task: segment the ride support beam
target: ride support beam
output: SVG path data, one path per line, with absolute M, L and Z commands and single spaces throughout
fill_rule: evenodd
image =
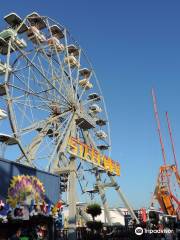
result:
M 68 240 L 75 240 L 76 238 L 76 168 L 75 157 L 71 157 L 70 160 L 69 168 L 70 172 L 69 177 L 69 187 L 68 196 L 69 214 L 68 224 L 69 228 L 68 235 Z
M 69 212 L 68 227 L 69 225 L 68 236 L 68 240 L 76 240 L 76 204 L 77 200 L 76 195 L 77 197 L 76 186 L 77 182 L 76 175 L 76 160 L 75 156 L 71 155 L 70 157 L 69 170 L 70 171 L 68 184 L 68 198 Z M 76 127 L 75 120 L 76 116 L 74 116 L 73 119 L 72 123 L 72 127 L 70 131 L 71 136 L 74 136 L 75 138 L 76 131 Z
M 100 175 L 97 170 L 96 175 L 96 179 L 97 185 L 100 195 L 101 199 L 104 209 L 105 216 L 108 224 L 111 225 L 112 223 L 111 219 L 108 205 L 104 189 L 102 186 L 100 179 Z
M 103 205 L 104 209 L 105 216 L 109 225 L 111 225 L 111 218 L 110 216 L 108 203 L 106 197 L 104 188 L 101 186 L 102 184 L 100 177 L 100 173 L 98 171 L 98 169 L 97 169 L 95 174 L 97 187 L 99 191 L 101 200 Z M 97 149 L 96 145 L 95 145 L 87 131 L 82 132 L 84 133 L 84 137 L 86 141 L 87 144 L 91 145 L 96 149 Z
M 115 181 L 113 177 L 113 175 L 112 177 L 109 173 L 109 177 L 112 183 L 115 187 L 114 187 L 118 194 L 120 198 L 123 202 L 128 210 L 132 218 L 136 220 L 136 224 L 137 222 L 139 225 L 139 221 L 134 212 L 131 206 L 123 193 L 120 187 Z

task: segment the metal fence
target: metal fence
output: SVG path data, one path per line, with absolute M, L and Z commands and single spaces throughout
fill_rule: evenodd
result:
M 148 234 L 143 234 L 140 236 L 136 235 L 135 232 L 135 228 L 121 227 L 117 227 L 119 228 L 108 228 L 99 232 L 94 232 L 94 233 L 85 228 L 77 228 L 76 233 L 76 239 L 79 240 L 127 240 L 163 240 L 167 239 L 165 235 L 163 234 L 152 234 L 146 233 Z M 64 229 L 60 231 L 57 231 L 55 239 L 58 240 L 68 240 L 68 229 Z M 180 234 L 175 232 L 177 231 L 175 230 L 173 234 L 170 235 L 168 239 L 175 240 L 180 240 Z

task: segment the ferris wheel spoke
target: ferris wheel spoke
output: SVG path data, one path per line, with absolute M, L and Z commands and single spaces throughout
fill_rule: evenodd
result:
M 66 82 L 62 80 L 69 80 L 68 76 L 67 78 L 68 74 L 65 71 L 63 66 L 62 63 L 59 62 L 60 60 L 58 55 L 58 60 L 55 62 L 59 65 L 58 66 L 55 72 L 55 68 L 56 67 L 51 68 L 54 69 L 54 71 L 51 78 L 53 79 L 54 78 L 58 80 L 57 82 L 56 80 L 57 90 L 58 88 L 61 93 L 64 89 L 65 94 L 66 92 L 67 97 L 69 97 L 69 89 L 68 91 L 69 87 L 67 81 Z M 59 69 L 58 71 L 59 66 L 62 70 L 62 73 L 60 77 L 58 75 Z M 48 59 L 49 62 L 49 58 L 46 54 L 46 56 Z M 56 59 L 54 58 L 52 58 L 51 61 Z M 53 62 L 51 64 L 53 67 Z
M 66 116 L 72 112 L 70 110 L 66 110 L 68 111 L 65 111 L 58 116 L 55 116 L 51 118 L 48 117 L 47 119 L 44 119 L 40 121 L 39 120 L 35 122 L 34 122 L 30 125 L 26 127 L 21 129 L 21 135 L 28 134 L 28 133 L 33 131 L 34 130 L 38 130 L 36 129 L 40 128 L 46 124 L 49 120 L 50 119 L 51 119 L 50 123 L 58 122 L 60 118 L 68 117 Z M 63 122 L 61 127 L 63 128 L 64 123 Z
M 68 48 L 67 36 L 67 32 L 65 28 L 64 30 L 64 34 L 65 42 L 65 50 L 67 57 L 69 57 Z M 72 83 L 71 70 L 70 65 L 69 60 L 67 65 L 68 67 L 68 75 L 70 80 L 71 86 L 72 89 L 73 87 Z
M 62 77 L 60 77 L 58 71 L 56 71 L 54 70 L 50 77 L 53 81 L 53 85 L 57 87 L 57 88 L 60 92 L 64 92 L 64 93 L 67 97 L 69 99 L 68 91 L 68 87 L 65 85 L 64 80 L 66 80 Z M 56 97 L 56 93 L 55 89 L 53 89 L 53 94 L 55 100 Z
M 43 74 L 43 75 L 48 76 L 49 75 L 49 71 L 51 70 L 52 65 L 50 61 L 46 61 L 46 62 L 48 65 L 47 69 L 44 69 L 43 65 L 40 58 L 40 54 L 37 55 L 37 60 L 36 64 L 39 64 L 35 66 L 39 66 L 39 67 L 41 70 Z M 35 59 L 33 62 L 35 63 Z
M 26 98 L 26 103 L 25 101 L 26 104 L 24 106 L 24 112 L 25 114 L 25 111 L 29 110 L 29 116 L 31 120 L 31 122 L 34 122 L 34 115 L 32 113 L 32 106 L 29 105 L 29 95 L 27 95 Z M 23 121 L 22 119 L 22 123 L 23 125 Z M 24 114 L 22 115 L 24 116 Z
M 56 73 L 57 70 L 55 70 L 55 66 L 53 66 L 52 61 L 52 60 L 48 58 L 46 59 L 44 58 L 41 60 L 45 61 L 46 64 L 48 64 L 48 68 L 46 69 L 44 69 L 43 65 L 40 58 L 41 57 L 41 58 L 45 56 L 43 54 L 42 56 L 39 54 L 37 58 L 40 66 L 41 70 L 45 76 L 47 76 L 52 79 L 53 77 L 53 73 Z
M 27 146 L 25 150 L 26 154 L 27 155 L 30 162 L 31 162 L 35 159 L 36 153 L 43 139 L 46 135 L 48 131 L 49 128 L 48 127 L 49 124 L 46 124 L 46 125 L 36 137 L 32 140 L 31 144 Z M 25 155 L 21 155 L 17 160 L 17 162 L 20 162 L 21 160 L 24 156 Z
M 17 68 L 17 66 L 13 68 L 13 72 L 11 73 L 16 74 L 17 72 L 21 72 L 27 69 L 29 66 L 25 66 L 20 68 Z
M 19 75 L 21 76 L 15 74 L 13 77 L 15 80 L 15 77 L 18 81 L 19 79 L 19 84 L 20 86 L 15 85 L 15 81 L 14 79 L 13 84 L 9 83 L 8 84 L 11 88 L 12 86 L 12 90 L 15 89 L 21 90 L 22 92 L 31 94 L 39 96 L 39 93 L 34 92 L 34 91 L 28 84 L 27 86 L 27 82 L 23 81 L 23 77 L 25 81 L 26 80 L 28 79 L 26 78 L 22 75 Z M 20 87 L 21 85 L 22 84 L 23 84 L 25 88 Z M 17 84 L 17 81 L 16 82 Z
M 39 160 L 43 159 L 47 161 L 48 161 L 48 160 L 51 156 L 53 150 L 52 146 L 55 146 L 56 143 L 54 138 L 50 139 L 51 138 L 47 136 L 45 137 L 44 137 L 39 145 L 39 146 L 35 154 L 36 157 L 33 162 L 35 165 L 35 162 L 39 162 Z
M 64 126 L 64 131 L 63 131 L 61 136 L 59 138 L 57 142 L 56 148 L 55 148 L 51 158 L 50 159 L 48 167 L 49 170 L 52 171 L 56 168 L 58 168 L 58 165 L 61 160 L 62 159 L 57 159 L 57 156 L 61 156 L 60 155 L 65 153 L 68 141 L 69 138 L 72 130 L 72 126 L 74 125 L 75 117 L 75 116 L 76 115 L 72 114 L 70 115 L 65 127 Z
M 31 104 L 25 104 L 24 101 L 20 101 L 18 100 L 14 102 L 17 104 L 22 105 L 28 107 L 32 106 L 31 107 L 30 109 L 33 109 L 31 108 L 41 110 L 43 111 L 47 111 L 45 112 L 49 113 L 49 109 L 46 107 L 49 105 L 41 104 L 42 105 L 33 104 L 35 105 Z
M 25 59 L 24 56 L 25 55 L 28 55 L 33 54 L 32 59 L 31 58 L 32 62 L 36 57 L 37 55 L 37 51 L 34 52 L 31 50 L 27 52 L 24 52 L 24 54 L 23 56 L 21 52 L 20 53 L 17 57 L 12 64 L 13 72 L 13 73 L 20 72 L 23 70 L 27 69 L 27 68 L 31 67 L 31 62 L 27 61 L 26 57 Z M 25 62 L 20 61 L 22 58 L 24 61 Z
M 75 81 L 75 95 L 77 102 L 79 99 L 79 74 L 80 76 L 79 71 L 80 70 L 78 67 L 78 70 L 76 74 Z M 80 62 L 81 56 L 81 48 L 79 51 L 79 55 L 78 62 Z
M 44 125 L 45 125 L 45 124 L 47 120 L 43 120 L 39 121 L 38 119 L 38 121 L 33 123 L 27 127 L 21 129 L 21 134 L 22 136 L 29 133 L 29 132 L 33 132 L 32 131 L 37 129 Z
M 30 109 L 30 113 L 32 121 L 33 123 L 35 121 L 34 114 L 32 110 L 33 106 L 31 104 L 30 100 L 30 96 L 28 93 L 27 98 L 26 110 L 27 109 L 29 108 Z
M 58 76 L 56 76 L 56 79 L 58 79 L 57 84 L 57 88 L 61 90 L 62 91 L 64 90 L 66 93 L 68 97 L 69 98 L 71 99 L 70 95 L 69 86 L 70 85 L 69 82 L 69 78 L 67 73 L 64 69 L 61 76 L 61 77 L 58 78 Z
M 15 103 L 14 105 L 13 105 L 15 110 L 19 112 L 21 117 L 21 121 L 18 125 L 21 129 L 24 122 L 25 121 L 29 122 L 30 124 L 32 121 L 32 119 L 28 116 L 26 112 L 26 107 L 28 106 L 23 106 L 23 108 L 19 106 L 19 105 Z M 16 121 L 17 123 L 17 120 Z
M 49 91 L 50 91 L 55 88 L 52 88 L 54 87 L 48 85 L 48 83 L 41 80 L 41 77 L 40 79 L 38 74 L 38 76 L 36 76 L 36 72 L 33 68 L 31 71 L 31 75 L 29 75 L 29 78 L 33 80 L 34 81 L 34 85 L 35 83 L 37 88 L 38 85 L 38 89 L 39 88 L 37 92 L 38 94 L 40 93 L 44 93 L 46 97 L 47 96 L 49 95 L 45 94 Z M 34 86 L 33 86 L 34 88 L 36 87 Z M 38 66 L 37 63 L 36 65 Z
M 56 69 L 54 64 L 53 66 L 52 58 L 49 58 L 49 57 L 44 50 L 45 49 L 41 49 L 41 52 L 45 58 L 43 58 L 44 62 L 45 60 L 51 68 L 52 72 L 52 76 L 49 77 L 51 78 L 52 80 L 55 74 L 56 79 L 57 77 L 58 79 L 57 75 L 58 77 L 57 71 L 58 73 L 58 68 Z M 67 87 L 66 89 L 64 82 L 62 80 L 61 83 L 65 88 L 64 89 L 67 96 L 68 96 L 68 92 L 66 92 Z M 62 93 L 62 87 L 60 88 L 57 87 L 57 90 L 58 88 L 61 93 Z M 58 65 L 62 68 L 62 64 Z M 59 57 L 58 60 L 59 61 L 60 61 Z M 62 75 L 62 79 L 64 79 L 63 77 Z M 40 62 L 40 57 L 39 60 Z M 42 64 L 41 65 L 42 67 Z
M 39 124 L 38 122 L 39 128 L 35 129 L 37 134 L 39 130 L 39 134 L 36 135 L 33 139 L 29 145 L 27 145 L 24 151 L 28 157 L 29 161 L 30 162 L 31 162 L 36 158 L 37 160 L 37 151 L 39 150 L 40 146 L 44 140 L 44 138 L 47 138 L 49 134 L 54 134 L 52 133 L 48 133 L 51 128 L 50 129 L 52 122 L 53 124 L 54 118 L 51 116 L 48 120 L 44 121 L 43 120 L 39 126 Z M 61 130 L 61 126 L 59 126 L 59 127 L 56 131 L 58 135 L 61 133 L 60 128 Z M 19 162 L 23 159 L 24 155 L 21 155 L 18 159 L 17 161 Z M 25 129 L 31 130 L 29 129 L 36 126 L 37 125 L 35 125 L 32 126 Z M 52 131 L 53 133 L 53 128 Z M 50 139 L 49 141 L 51 142 Z
M 36 65 L 32 62 L 31 61 L 23 52 L 21 49 L 18 49 L 29 62 L 31 62 L 32 67 L 36 69 L 45 80 L 53 87 L 54 87 L 58 94 L 60 94 L 60 97 L 61 95 L 63 99 L 64 98 L 65 102 L 66 100 L 68 104 L 70 104 L 69 100 L 54 86 L 48 78 L 44 75 L 40 69 L 36 67 Z
M 25 93 L 29 93 L 30 94 L 39 97 L 37 98 L 42 98 L 42 99 L 47 100 L 47 96 L 44 96 L 43 98 L 42 94 L 43 93 L 49 92 L 50 91 L 54 89 L 53 87 L 52 87 L 48 89 L 41 89 L 41 91 L 39 90 L 38 92 L 34 92 L 34 90 L 29 86 L 27 86 L 27 83 L 22 80 L 22 77 L 25 78 L 24 76 L 18 77 L 20 76 L 16 75 L 16 79 L 17 77 L 21 84 L 22 83 L 24 85 L 25 89 L 24 90 L 21 86 L 21 88 L 17 86 L 15 86 L 11 84 L 8 85 L 13 87 L 13 88 L 21 90 L 25 92 Z M 41 92 L 41 96 L 40 94 Z
M 50 78 L 49 75 L 50 67 L 48 64 L 48 68 L 45 70 L 42 66 L 42 64 L 39 56 L 37 57 L 39 64 L 39 65 L 38 64 L 37 62 L 36 65 L 37 66 L 39 66 L 40 64 L 40 68 L 43 74 L 44 75 L 48 77 L 49 78 Z M 49 86 L 47 82 L 46 83 L 46 88 L 49 88 Z M 51 89 L 54 89 L 52 86 Z
M 70 79 L 71 91 L 72 95 L 73 93 L 73 99 L 75 99 L 75 88 L 72 75 L 72 71 L 69 60 L 67 66 L 69 81 Z M 66 55 L 69 59 L 70 54 L 69 56 L 68 47 L 67 32 L 67 31 L 65 28 L 64 30 L 65 46 Z M 78 67 L 77 67 L 79 71 L 80 63 Z
M 32 89 L 32 91 L 29 91 L 23 88 L 16 86 L 12 84 L 8 84 L 8 86 L 12 88 L 12 100 L 13 98 L 14 102 L 19 101 L 19 102 L 22 101 L 21 102 L 25 100 L 20 100 L 21 98 L 25 96 L 25 93 L 31 95 L 32 97 L 36 97 L 36 99 L 31 100 L 35 102 L 37 102 L 38 101 L 44 104 L 45 106 L 46 104 L 48 108 L 49 106 L 49 104 L 52 100 L 51 99 L 47 100 L 47 97 L 44 97 L 39 94 L 42 93 L 45 91 L 49 91 L 50 89 L 49 90 L 45 90 L 40 92 L 35 93 Z M 19 90 L 22 94 L 23 92 L 23 95 L 15 96 L 13 96 L 13 93 L 14 89 Z M 62 105 L 64 104 L 62 103 L 61 103 Z M 66 106 L 65 104 L 64 106 Z
M 41 95 L 36 94 L 34 94 L 26 92 L 26 94 L 20 95 L 17 97 L 13 97 L 12 99 L 14 103 L 16 103 L 23 104 L 27 106 L 27 103 L 26 105 L 25 101 L 27 94 L 29 97 L 29 107 L 30 107 L 38 108 L 45 111 L 52 111 L 51 104 L 52 106 L 52 100 L 47 100 L 47 98 L 39 96 Z M 63 101 L 61 104 L 59 104 L 60 109 L 65 109 L 65 110 L 70 109 L 69 106 L 65 105 L 63 105 Z M 60 112 L 64 113 L 63 112 L 64 110 Z M 18 87 L 17 89 L 19 89 Z M 20 90 L 22 90 L 21 88 Z M 54 103 L 55 105 L 55 102 Z

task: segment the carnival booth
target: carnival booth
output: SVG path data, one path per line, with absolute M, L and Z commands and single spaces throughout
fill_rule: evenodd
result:
M 61 219 L 62 204 L 60 200 L 60 180 L 58 176 L 31 168 L 26 166 L 2 159 L 0 159 L 0 239 L 7 239 L 13 235 L 20 227 L 22 239 L 45 239 L 54 239 L 54 231 L 55 223 Z

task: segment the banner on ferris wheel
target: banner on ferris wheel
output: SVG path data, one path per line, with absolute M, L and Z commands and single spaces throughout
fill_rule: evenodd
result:
M 84 160 L 89 162 L 97 166 L 106 171 L 116 175 L 119 176 L 120 176 L 120 165 L 117 161 L 113 161 L 111 158 L 104 155 L 100 153 L 97 149 L 93 148 L 93 147 L 81 142 L 79 139 L 72 137 L 70 137 L 68 141 L 68 149 L 67 149 L 70 154 Z

